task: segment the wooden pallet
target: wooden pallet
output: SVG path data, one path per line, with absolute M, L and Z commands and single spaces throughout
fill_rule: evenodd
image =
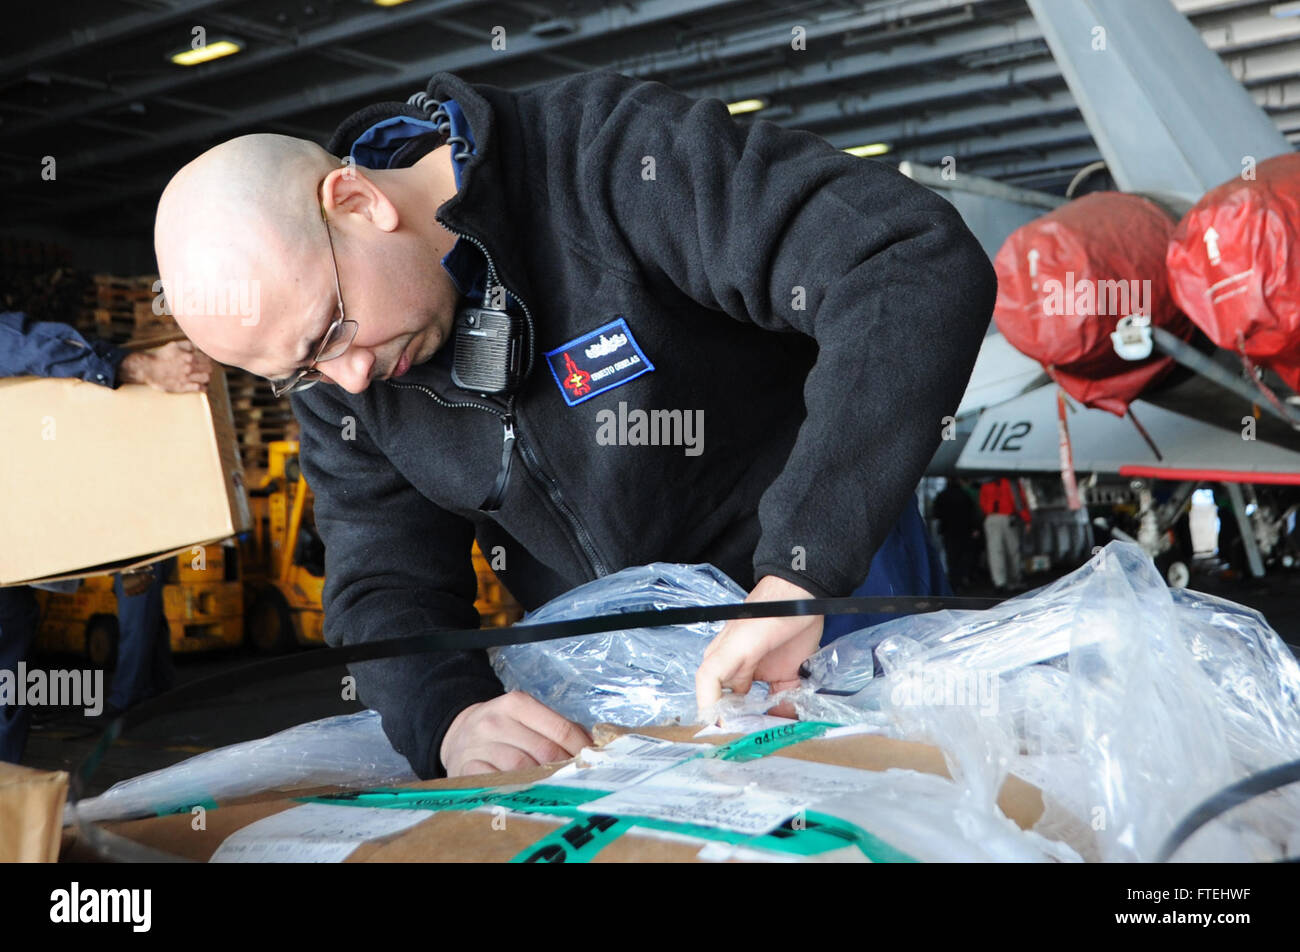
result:
M 268 462 L 268 447 L 272 442 L 298 439 L 299 431 L 288 397 L 277 398 L 272 393 L 268 382 L 243 370 L 227 367 L 226 371 L 227 383 L 242 459 L 246 470 L 266 469 Z
M 77 329 L 119 345 L 176 339 L 181 331 L 169 314 L 155 314 L 159 293 L 154 290 L 158 275 L 121 276 L 97 273 L 91 278 L 84 295 Z

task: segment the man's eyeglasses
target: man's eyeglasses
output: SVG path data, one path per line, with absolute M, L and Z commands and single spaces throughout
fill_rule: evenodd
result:
M 271 382 L 271 389 L 276 397 L 308 389 L 322 379 L 323 373 L 315 368 L 316 364 L 334 359 L 342 355 L 350 345 L 358 329 L 357 322 L 345 319 L 336 257 L 327 218 L 322 204 L 321 216 L 325 226 L 333 265 L 339 316 L 328 328 L 320 344 L 308 365 L 299 369 L 286 379 Z

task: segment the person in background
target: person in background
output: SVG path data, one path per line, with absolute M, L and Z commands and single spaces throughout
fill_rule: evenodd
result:
M 66 323 L 30 320 L 24 312 L 4 312 L 0 314 L 0 377 L 31 376 L 74 378 L 112 388 L 124 383 L 140 383 L 165 392 L 193 392 L 205 388 L 211 374 L 211 362 L 187 341 L 174 342 L 155 349 L 131 353 L 102 340 L 87 339 Z M 167 626 L 162 611 L 162 563 L 119 576 L 115 581 L 120 631 L 117 668 L 103 715 L 111 716 L 168 687 L 172 677 Z M 16 673 L 18 663 L 26 659 L 36 634 L 37 606 L 31 587 L 0 587 L 0 669 Z M 19 762 L 23 754 L 32 714 L 26 706 L 0 705 L 0 761 Z
M 113 718 L 142 701 L 170 689 L 175 679 L 170 648 L 170 632 L 163 608 L 163 590 L 171 560 L 167 559 L 116 575 L 114 581 L 120 635 L 116 664 L 107 701 L 101 715 L 101 721 Z
M 980 492 L 980 505 L 985 515 L 984 525 L 990 574 L 995 588 L 1000 591 L 1021 587 L 1021 559 L 1017 519 L 1028 525 L 1030 514 L 1023 496 L 1007 477 L 985 481 Z
M 977 547 L 980 531 L 980 510 L 966 488 L 967 481 L 965 477 L 955 477 L 949 479 L 945 488 L 934 498 L 934 513 L 939 522 L 946 557 L 949 580 L 954 590 L 959 591 L 971 583 L 977 556 Z

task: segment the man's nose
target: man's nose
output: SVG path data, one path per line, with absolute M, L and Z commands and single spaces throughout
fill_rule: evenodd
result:
M 370 383 L 375 357 L 371 350 L 353 345 L 343 355 L 318 366 L 328 381 L 334 383 L 351 393 L 357 394 L 366 390 Z

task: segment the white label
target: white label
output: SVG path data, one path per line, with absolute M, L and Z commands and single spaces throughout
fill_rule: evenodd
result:
M 399 833 L 434 815 L 438 811 L 337 806 L 313 803 L 301 805 L 254 822 L 227 837 L 211 858 L 209 862 L 295 862 L 333 863 L 342 862 L 363 842 Z
M 792 719 L 762 714 L 750 714 L 724 718 L 721 725 L 708 725 L 693 736 L 698 737 L 704 737 L 713 735 L 736 734 L 748 734 L 794 723 Z
M 576 762 L 558 770 L 545 783 L 598 790 L 615 790 L 643 782 L 662 771 L 713 749 L 713 745 L 680 743 L 642 735 L 627 734 L 599 749 L 586 748 L 582 751 Z
M 708 758 L 689 760 L 636 784 L 578 807 L 585 812 L 640 816 L 723 828 L 755 836 L 770 831 L 799 811 L 823 800 L 880 786 L 879 775 L 873 772 L 776 756 L 747 762 L 731 762 Z
M 665 780 L 667 772 L 650 782 L 634 785 L 578 807 L 585 812 L 648 817 L 676 822 L 712 826 L 752 835 L 758 835 L 772 830 L 794 812 L 784 800 L 773 798 L 760 791 L 714 785 L 699 786 L 677 785 Z

